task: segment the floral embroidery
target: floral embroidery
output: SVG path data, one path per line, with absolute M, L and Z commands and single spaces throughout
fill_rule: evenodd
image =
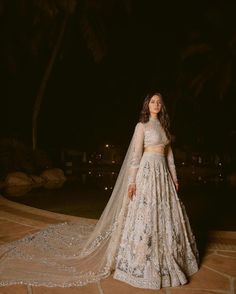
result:
M 150 170 L 150 165 L 148 161 L 147 161 L 144 166 L 143 169 L 143 177 L 146 178 L 149 176 Z
M 146 152 L 142 157 L 136 179 L 136 187 L 137 191 L 135 197 L 128 207 L 128 211 L 121 239 L 121 243 L 117 253 L 114 278 L 128 283 L 141 288 L 145 288 L 158 289 L 162 286 L 167 286 L 180 285 L 186 283 L 188 274 L 198 271 L 198 253 L 186 212 L 177 196 L 171 176 L 164 156 L 157 155 Z

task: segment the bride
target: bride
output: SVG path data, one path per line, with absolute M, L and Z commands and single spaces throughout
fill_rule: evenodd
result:
M 193 235 L 185 209 L 177 194 L 178 184 L 172 151 L 170 143 L 169 122 L 162 96 L 158 93 L 152 93 L 145 98 L 139 121 L 136 125 L 135 130 L 122 165 L 111 196 L 101 216 L 96 224 L 87 224 L 86 219 L 75 222 L 67 222 L 55 225 L 50 225 L 36 233 L 27 236 L 19 240 L 0 246 L 0 285 L 27 284 L 35 286 L 62 287 L 82 286 L 88 283 L 96 282 L 113 274 L 113 278 L 127 283 L 138 288 L 158 289 L 162 287 L 183 285 L 188 282 L 188 277 L 198 271 L 199 257 L 194 235 Z

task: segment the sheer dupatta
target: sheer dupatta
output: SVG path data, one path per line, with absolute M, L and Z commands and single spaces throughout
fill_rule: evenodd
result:
M 0 246 L 0 286 L 15 284 L 27 284 L 36 286 L 61 287 L 82 286 L 88 283 L 95 282 L 110 275 L 115 265 L 115 259 L 117 250 L 119 246 L 121 234 L 126 216 L 129 199 L 127 193 L 130 176 L 132 161 L 137 148 L 136 144 L 141 130 L 136 126 L 135 130 L 119 173 L 112 193 L 108 202 L 103 212 L 98 221 L 95 225 L 89 225 L 84 221 L 73 223 L 64 223 L 56 225 L 51 225 L 35 234 L 29 235 L 19 240 Z

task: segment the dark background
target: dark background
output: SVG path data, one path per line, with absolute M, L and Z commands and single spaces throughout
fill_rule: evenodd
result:
M 222 153 L 232 153 L 235 147 L 235 75 L 236 23 L 234 1 L 112 1 L 35 1 L 17 0 L 8 1 L 0 0 L 1 24 L 1 116 L 0 137 L 13 137 L 31 144 L 32 113 L 35 99 L 56 43 L 67 9 L 68 2 L 75 3 L 66 23 L 65 32 L 48 80 L 41 107 L 38 122 L 38 147 L 45 149 L 49 148 L 74 147 L 84 149 L 95 149 L 98 144 L 110 143 L 127 146 L 139 116 L 144 97 L 150 90 L 154 89 L 163 94 L 171 118 L 172 132 L 175 137 L 175 144 L 181 147 L 187 145 L 194 149 Z

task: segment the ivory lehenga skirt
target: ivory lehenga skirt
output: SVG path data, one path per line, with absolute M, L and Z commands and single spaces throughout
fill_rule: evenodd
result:
M 199 257 L 194 235 L 193 235 L 184 206 L 178 197 L 177 193 L 168 168 L 165 156 L 156 152 L 144 152 L 141 160 L 139 169 L 136 178 L 136 193 L 132 201 L 129 202 L 127 216 L 125 221 L 120 244 L 116 259 L 115 271 L 113 277 L 114 278 L 140 288 L 158 289 L 162 287 L 181 285 L 187 283 L 189 276 L 195 273 L 198 269 L 198 263 Z

